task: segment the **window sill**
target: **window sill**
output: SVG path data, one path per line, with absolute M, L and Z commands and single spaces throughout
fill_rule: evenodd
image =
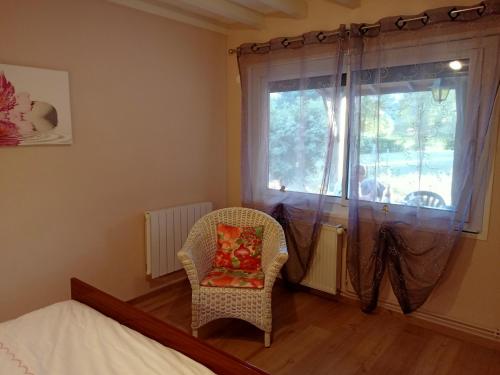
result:
M 338 224 L 338 221 L 348 223 L 349 209 L 348 205 L 347 200 L 343 200 L 339 198 L 330 198 L 327 202 L 327 212 L 328 222 L 334 224 Z M 486 241 L 488 238 L 488 223 L 484 221 L 482 230 L 478 233 L 471 232 L 467 231 L 462 231 L 461 237 L 466 238 L 482 241 Z M 347 226 L 344 230 L 348 230 Z

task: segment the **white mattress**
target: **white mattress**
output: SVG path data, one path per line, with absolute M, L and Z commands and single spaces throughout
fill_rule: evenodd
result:
M 96 374 L 145 375 L 153 374 L 170 375 L 180 374 L 184 375 L 213 374 L 209 369 L 173 349 L 167 348 L 155 341 L 146 337 L 139 333 L 126 327 L 85 305 L 75 301 L 64 301 L 0 324 L 0 375 L 30 374 L 39 375 L 71 375 Z

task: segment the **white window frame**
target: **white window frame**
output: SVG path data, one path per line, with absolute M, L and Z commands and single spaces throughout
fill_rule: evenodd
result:
M 269 83 L 279 81 L 296 79 L 301 77 L 300 71 L 301 58 L 283 60 L 278 63 L 274 63 L 270 69 L 268 65 L 262 64 L 253 67 L 251 75 L 252 87 L 259 87 L 261 90 L 252 90 L 250 99 L 254 106 L 259 103 L 266 110 L 258 111 L 254 113 L 266 113 L 267 117 L 264 120 L 266 129 L 265 134 L 269 135 Z M 335 55 L 331 54 L 315 57 L 308 60 L 308 64 L 313 65 L 315 71 L 311 71 L 310 77 L 314 77 L 332 74 L 331 65 L 331 58 Z M 259 183 L 264 194 L 270 197 L 281 197 L 281 193 L 290 196 L 301 196 L 315 193 L 288 191 L 283 192 L 275 189 L 268 188 L 269 164 L 269 160 L 267 156 L 265 160 L 266 170 L 265 178 L 261 175 Z M 341 204 L 345 205 L 348 202 L 345 198 L 346 193 L 344 190 L 345 176 L 343 173 L 342 180 L 342 197 L 332 196 L 327 196 L 327 199 L 330 204 Z M 343 170 L 345 170 L 345 156 L 347 140 L 347 132 L 344 141 L 344 155 Z M 347 73 L 344 66 L 343 73 Z M 273 71 L 270 74 L 269 70 Z M 348 118 L 346 115 L 346 122 Z
M 348 56 L 346 54 L 343 74 L 346 74 L 346 84 L 343 88 L 347 103 L 345 117 L 345 129 L 342 178 L 342 196 L 326 196 L 327 209 L 331 216 L 347 221 L 349 201 L 348 196 L 349 156 L 349 136 L 348 131 L 349 127 L 350 105 L 351 70 L 347 60 Z M 251 99 L 253 103 L 265 103 L 266 111 L 256 112 L 254 113 L 267 113 L 265 134 L 269 135 L 269 98 L 268 83 L 276 81 L 301 78 L 296 72 L 300 59 L 287 59 L 276 65 L 272 76 L 268 76 L 264 73 L 270 68 L 267 64 L 254 67 L 251 77 L 254 82 L 258 81 L 259 90 L 251 91 Z M 461 236 L 482 240 L 487 240 L 490 214 L 494 167 L 492 169 L 486 189 L 486 197 L 483 208 L 474 208 L 482 210 L 482 224 L 478 232 L 469 231 L 466 224 Z M 435 53 L 428 55 L 426 59 L 418 63 L 467 59 L 472 62 L 475 57 L 462 51 L 451 55 L 449 51 L 440 50 L 437 43 Z M 281 194 L 294 195 L 315 194 L 301 192 L 287 191 L 283 192 L 268 187 L 269 169 L 269 160 L 266 156 L 266 178 L 259 183 L 265 194 L 274 197 L 281 197 Z M 412 54 L 398 52 L 398 63 L 389 64 L 393 66 L 415 64 Z M 331 74 L 331 71 L 318 69 L 310 77 Z M 310 60 L 323 60 L 325 57 L 317 57 Z M 469 85 L 467 96 L 471 95 L 471 85 Z M 493 161 L 495 157 L 495 147 L 492 147 Z M 285 67 L 276 72 L 276 66 Z M 492 137 L 492 142 L 496 142 L 497 137 Z M 500 112 L 499 108 L 495 108 L 495 112 Z

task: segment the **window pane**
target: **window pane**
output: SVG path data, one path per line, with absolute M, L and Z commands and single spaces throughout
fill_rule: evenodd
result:
M 410 205 L 417 205 L 445 209 L 453 207 L 454 162 L 457 151 L 455 145 L 456 133 L 460 126 L 461 117 L 456 109 L 462 108 L 466 87 L 466 65 L 464 61 L 460 70 L 455 72 L 445 63 L 427 64 L 421 69 L 425 74 L 419 74 L 419 67 L 412 66 L 407 76 L 420 79 L 410 79 L 402 81 L 388 80 L 375 84 L 363 85 L 361 104 L 360 165 L 358 169 L 360 185 L 359 189 L 360 199 Z M 399 76 L 404 75 L 404 67 L 397 67 Z M 441 77 L 435 72 L 444 72 L 445 77 Z M 437 78 L 427 78 L 430 74 Z
M 311 193 L 318 193 L 321 187 L 324 171 L 329 132 L 332 125 L 332 88 L 327 88 L 271 92 L 269 96 L 270 111 L 269 124 L 269 165 L 268 188 L 279 190 L 283 185 L 287 191 Z M 342 196 L 342 167 L 343 147 L 344 125 L 338 126 L 334 123 L 335 144 L 328 194 Z M 338 132 L 341 127 L 343 132 Z M 343 106 L 345 111 L 345 101 Z

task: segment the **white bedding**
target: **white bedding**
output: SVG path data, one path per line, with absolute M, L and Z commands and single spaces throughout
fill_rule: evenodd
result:
M 156 375 L 183 375 L 214 374 L 209 369 L 182 354 L 140 334 L 126 327 L 85 305 L 75 301 L 64 301 L 0 324 L 0 375 L 30 374 L 37 375 L 81 375 L 85 374 Z

